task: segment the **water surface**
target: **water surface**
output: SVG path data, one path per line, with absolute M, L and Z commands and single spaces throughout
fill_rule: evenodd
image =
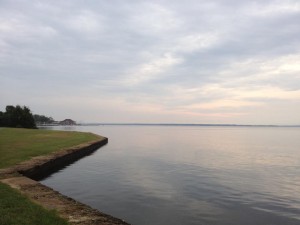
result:
M 166 225 L 170 224 L 181 225 L 208 225 L 212 224 L 229 225 L 252 224 L 259 225 L 300 224 L 300 128 L 282 127 L 216 127 L 194 126 L 128 126 L 107 125 L 103 126 L 77 126 L 70 129 L 93 132 L 109 138 L 109 143 L 91 155 L 82 159 L 62 170 L 43 180 L 42 182 L 66 195 L 135 225 Z M 61 127 L 54 127 L 51 129 L 64 129 Z

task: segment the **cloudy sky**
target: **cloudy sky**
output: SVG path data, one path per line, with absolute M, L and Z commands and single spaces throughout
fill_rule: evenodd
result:
M 25 105 L 30 107 L 33 113 L 47 115 L 59 120 L 71 118 L 79 122 L 135 122 L 158 123 L 226 123 L 249 124 L 300 124 L 300 0 L 277 1 L 273 0 L 250 1 L 228 0 L 214 0 L 210 1 L 194 0 L 127 1 L 121 0 L 101 1 L 44 1 L 0 0 L 0 111 L 4 111 L 6 105 Z

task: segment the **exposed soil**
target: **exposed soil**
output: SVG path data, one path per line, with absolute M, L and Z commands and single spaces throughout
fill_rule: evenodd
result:
M 30 160 L 7 169 L 0 170 L 0 181 L 7 184 L 11 187 L 18 190 L 23 194 L 33 201 L 47 209 L 56 210 L 61 217 L 66 219 L 71 224 L 94 225 L 129 225 L 124 221 L 100 212 L 99 211 L 65 196 L 33 179 L 47 175 L 58 168 L 59 168 L 79 159 L 79 158 L 89 154 L 97 149 L 101 146 L 107 143 L 107 139 L 99 136 L 99 140 L 68 149 L 64 149 L 46 156 L 35 157 Z

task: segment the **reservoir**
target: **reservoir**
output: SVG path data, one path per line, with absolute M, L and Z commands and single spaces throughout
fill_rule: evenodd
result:
M 300 127 L 258 127 L 236 126 L 172 126 L 150 125 L 100 125 L 96 126 L 49 127 L 46 129 L 67 129 L 95 133 L 109 138 L 108 144 L 86 157 L 70 165 L 40 182 L 64 194 L 90 206 L 134 225 L 217 225 L 265 225 L 300 224 Z

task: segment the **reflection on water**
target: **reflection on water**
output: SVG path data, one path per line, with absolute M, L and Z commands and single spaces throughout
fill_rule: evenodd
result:
M 136 225 L 156 224 L 160 225 L 171 224 L 185 225 L 200 224 L 300 224 L 300 128 L 242 127 L 199 127 L 179 126 L 173 127 L 157 126 L 82 126 L 76 130 L 98 133 L 109 138 L 109 143 L 92 155 L 85 158 L 44 180 L 43 183 L 67 195 L 92 206 L 106 213 L 116 216 Z

